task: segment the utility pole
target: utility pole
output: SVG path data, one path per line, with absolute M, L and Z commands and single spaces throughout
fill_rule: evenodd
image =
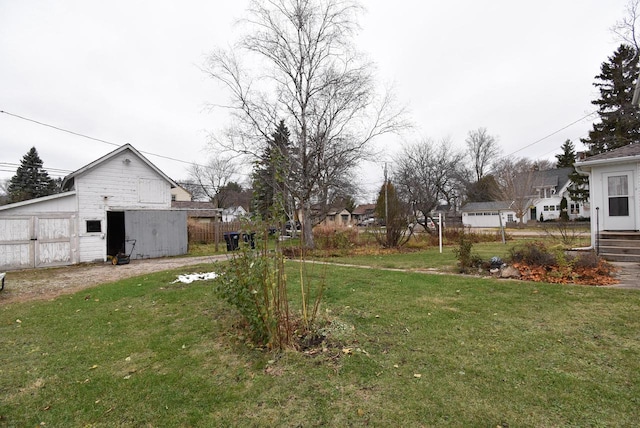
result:
M 388 221 L 388 189 L 387 168 L 387 164 L 385 161 L 384 168 L 384 179 L 385 199 L 385 227 L 387 227 Z

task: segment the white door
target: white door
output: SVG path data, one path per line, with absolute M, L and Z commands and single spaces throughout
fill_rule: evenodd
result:
M 21 269 L 34 267 L 33 223 L 33 217 L 27 216 L 25 217 L 6 217 L 0 218 L 0 270 L 11 269 Z
M 58 266 L 71 264 L 75 263 L 74 256 L 74 236 L 75 216 L 63 215 L 36 216 L 36 221 L 35 228 L 37 240 L 35 242 L 35 267 Z
M 605 230 L 636 230 L 634 188 L 634 182 L 633 171 L 604 174 L 603 180 L 604 192 L 604 213 L 603 224 Z

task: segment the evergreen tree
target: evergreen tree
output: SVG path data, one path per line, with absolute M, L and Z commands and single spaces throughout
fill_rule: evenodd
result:
M 564 196 L 561 200 L 560 205 L 560 219 L 563 221 L 567 221 L 569 220 L 568 207 L 568 202 L 567 200 Z
M 564 144 L 561 147 L 563 153 L 556 155 L 557 161 L 556 168 L 571 167 L 573 168 L 572 172 L 568 176 L 571 182 L 570 186 L 568 188 L 568 192 L 571 199 L 578 202 L 585 202 L 589 200 L 588 180 L 588 176 L 582 175 L 577 172 L 574 166 L 576 157 L 575 148 L 571 140 L 566 140 Z
M 276 210 L 285 214 L 287 210 L 287 179 L 289 175 L 288 161 L 291 144 L 289 139 L 290 133 L 284 122 L 281 120 L 275 131 L 268 140 L 262 155 L 254 166 L 253 177 L 253 199 L 252 203 L 254 211 L 264 220 L 271 219 L 274 205 Z
M 634 143 L 640 142 L 640 113 L 636 107 L 632 105 L 632 99 L 638 72 L 638 56 L 631 46 L 622 44 L 608 60 L 602 64 L 600 74 L 595 78 L 599 81 L 593 84 L 600 90 L 600 98 L 591 102 L 598 107 L 598 112 L 601 122 L 593 124 L 593 128 L 586 139 L 581 140 L 588 147 L 591 155 L 602 153 Z
M 563 151 L 562 153 L 555 156 L 557 160 L 556 164 L 556 168 L 573 167 L 576 157 L 575 149 L 573 143 L 569 139 L 560 147 Z
M 43 162 L 40 158 L 35 147 L 32 147 L 27 154 L 23 156 L 21 163 L 17 170 L 15 175 L 11 178 L 8 188 L 9 199 L 13 203 L 50 195 L 58 191 L 55 181 L 49 175 L 47 171 L 43 169 Z
M 569 186 L 568 191 L 570 198 L 574 201 L 583 203 L 589 201 L 589 195 L 588 182 L 589 184 L 588 176 L 580 174 L 575 169 L 568 176 L 572 184 Z

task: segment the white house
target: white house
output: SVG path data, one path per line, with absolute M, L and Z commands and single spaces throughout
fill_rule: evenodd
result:
M 583 204 L 572 200 L 569 191 L 569 187 L 572 183 L 568 175 L 574 170 L 570 167 L 535 172 L 533 180 L 533 189 L 528 216 L 525 216 L 525 220 L 540 220 L 542 214 L 544 220 L 554 220 L 559 218 L 561 213 L 561 202 L 564 197 L 567 201 L 567 212 L 569 219 L 573 220 L 582 217 L 586 218 L 590 216 L 589 204 Z
M 582 217 L 590 217 L 589 204 L 582 204 L 572 200 L 568 190 L 571 183 L 569 178 L 572 168 L 559 168 L 549 170 L 533 172 L 531 179 L 532 187 L 527 198 L 527 211 L 522 219 L 523 223 L 542 219 L 547 220 L 554 220 L 559 218 L 561 213 L 561 202 L 564 197 L 567 201 L 567 213 L 570 219 L 576 219 Z M 493 202 L 469 203 L 461 208 L 463 225 L 471 227 L 499 227 L 501 219 L 504 226 L 508 222 L 519 222 L 513 202 L 507 201 Z
M 230 207 L 222 210 L 222 222 L 233 222 L 238 221 L 247 216 L 248 212 L 241 206 L 237 206 L 233 207 Z
M 131 259 L 156 257 L 185 254 L 187 250 L 187 232 L 186 211 L 171 210 L 171 188 L 178 185 L 130 145 L 126 144 L 65 177 L 62 184 L 63 193 L 7 205 L 0 207 L 0 269 L 13 269 L 74 264 L 83 262 L 106 261 L 109 255 L 116 255 L 121 252 L 131 255 Z
M 589 176 L 590 201 L 592 206 L 591 225 L 592 242 L 596 242 L 597 231 L 636 231 L 640 229 L 640 144 L 632 144 L 608 152 L 592 156 L 575 163 L 576 170 Z

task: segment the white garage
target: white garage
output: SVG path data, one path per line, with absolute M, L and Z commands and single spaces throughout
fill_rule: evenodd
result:
M 131 253 L 131 259 L 178 255 L 187 253 L 187 224 L 185 211 L 171 209 L 171 188 L 178 185 L 158 169 L 132 146 L 127 144 L 67 176 L 63 182 L 63 193 L 21 202 L 0 207 L 0 270 L 66 265 L 84 262 L 104 261 L 120 252 Z

